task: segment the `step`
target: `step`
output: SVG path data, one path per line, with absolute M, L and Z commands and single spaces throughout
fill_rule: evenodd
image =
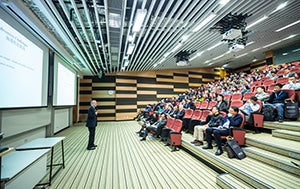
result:
M 254 147 L 248 147 L 244 148 L 244 150 L 247 155 L 247 156 L 260 161 L 266 163 L 275 167 L 283 170 L 296 175 L 300 176 L 300 167 L 297 166 L 293 163 L 295 163 L 298 165 L 300 165 L 300 161 L 299 161 L 295 159 L 291 158 L 281 155 L 258 148 Z
M 281 129 L 275 129 L 277 130 L 272 130 L 272 136 L 275 137 L 282 138 L 290 140 L 292 140 L 300 142 L 300 132 L 294 131 L 285 130 Z
M 278 121 L 272 122 L 268 121 L 264 121 L 264 123 L 263 127 L 269 129 L 282 129 L 287 130 L 300 132 L 300 121 L 285 121 L 281 123 L 277 122 Z
M 193 139 L 192 135 L 186 134 L 184 132 L 182 140 L 182 148 L 192 153 L 197 156 L 204 161 L 205 161 L 223 171 L 229 173 L 242 180 L 248 184 L 255 188 L 286 188 L 288 183 L 288 188 L 300 188 L 299 176 L 290 174 L 282 170 L 278 169 L 273 166 L 267 164 L 254 159 L 250 157 L 240 160 L 236 159 L 229 159 L 225 153 L 219 156 L 214 155 L 216 148 L 207 150 L 202 149 L 202 146 L 195 146 L 190 143 Z
M 224 174 L 219 174 L 216 179 L 217 184 L 222 188 L 225 189 L 244 189 L 255 188 L 240 179 L 229 173 L 222 173 Z
M 257 134 L 247 133 L 245 142 L 246 146 L 252 146 L 266 150 L 279 154 L 292 158 L 299 160 L 300 160 L 300 143 L 296 141 L 289 140 L 281 138 L 274 137 L 273 138 L 271 134 L 263 133 Z

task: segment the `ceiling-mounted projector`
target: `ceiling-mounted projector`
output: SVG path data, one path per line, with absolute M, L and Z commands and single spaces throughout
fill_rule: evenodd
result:
M 184 50 L 186 51 L 181 51 L 177 53 L 174 57 L 176 57 L 176 62 L 177 66 L 185 66 L 189 65 L 189 57 L 193 52 L 194 54 L 195 50 L 194 51 L 190 51 Z
M 245 45 L 241 44 L 237 44 L 235 43 L 231 45 L 230 46 L 229 48 L 230 52 L 236 52 L 245 48 Z
M 179 66 L 186 66 L 190 63 L 188 62 L 190 61 L 182 60 L 180 61 L 179 61 L 176 63 L 178 67 Z
M 231 40 L 239 38 L 243 37 L 242 36 L 242 31 L 239 29 L 231 29 L 227 31 L 223 34 L 223 40 Z

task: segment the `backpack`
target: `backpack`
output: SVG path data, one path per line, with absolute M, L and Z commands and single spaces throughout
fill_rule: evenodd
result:
M 262 113 L 264 116 L 264 121 L 274 121 L 275 119 L 274 110 L 272 106 L 270 105 L 266 105 L 262 107 Z

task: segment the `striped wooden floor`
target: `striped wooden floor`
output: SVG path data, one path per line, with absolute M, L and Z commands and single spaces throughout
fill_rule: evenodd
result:
M 165 146 L 156 139 L 149 139 L 141 142 L 139 136 L 135 133 L 140 127 L 136 121 L 128 121 L 124 122 L 104 122 L 98 123 L 95 142 L 98 146 L 96 150 L 87 152 L 86 148 L 88 137 L 88 133 L 87 128 L 80 124 L 71 127 L 57 134 L 56 136 L 65 136 L 65 155 L 66 167 L 58 172 L 49 188 L 66 189 L 70 188 L 105 189 L 113 188 L 117 189 L 130 188 L 128 189 L 136 188 L 151 189 L 160 188 L 164 189 L 169 188 L 186 188 L 220 188 L 216 183 L 216 178 L 218 174 L 196 159 L 182 150 L 175 152 L 171 152 L 170 148 Z M 55 161 L 59 161 L 60 157 L 60 146 L 58 145 L 55 149 L 56 156 Z

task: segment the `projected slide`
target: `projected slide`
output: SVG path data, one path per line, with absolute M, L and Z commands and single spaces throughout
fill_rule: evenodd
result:
M 55 71 L 54 75 L 55 79 L 54 88 L 54 106 L 73 105 L 75 105 L 76 101 L 75 96 L 76 98 L 76 74 L 74 73 L 63 65 L 62 66 L 61 60 L 56 55 L 55 58 Z
M 43 50 L 36 45 L 1 19 L 0 20 L 0 89 L 0 108 L 27 107 L 32 107 L 41 106 L 47 104 L 43 104 L 43 91 L 42 87 L 43 81 Z

